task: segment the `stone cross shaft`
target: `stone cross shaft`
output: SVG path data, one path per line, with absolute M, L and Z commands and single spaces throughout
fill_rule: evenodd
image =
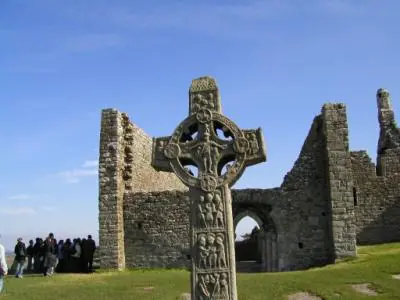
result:
M 191 226 L 190 233 L 191 263 L 191 300 L 206 300 L 216 299 L 237 300 L 234 236 L 230 187 L 238 180 L 246 167 L 255 164 L 266 161 L 266 152 L 261 128 L 253 130 L 241 130 L 231 121 L 222 114 L 219 91 L 215 80 L 210 77 L 201 77 L 192 81 L 189 93 L 189 116 L 179 124 L 171 136 L 153 138 L 152 165 L 158 171 L 174 172 L 185 185 L 189 187 L 190 209 L 191 213 L 189 217 Z M 197 174 L 193 173 L 187 166 L 197 167 Z M 218 132 L 222 133 L 221 137 Z

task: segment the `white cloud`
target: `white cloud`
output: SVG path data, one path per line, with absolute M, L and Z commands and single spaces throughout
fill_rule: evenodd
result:
M 41 206 L 40 209 L 47 212 L 52 212 L 57 210 L 57 208 L 52 206 Z
M 74 169 L 76 170 L 60 172 L 60 176 L 61 176 L 65 179 L 67 183 L 76 183 L 80 182 L 81 178 L 84 177 L 88 177 L 95 176 L 98 174 L 98 170 L 96 169 Z
M 33 198 L 33 196 L 28 194 L 17 194 L 19 195 L 14 195 L 7 198 L 10 200 L 27 200 Z
M 29 207 L 0 207 L 0 214 L 5 215 L 31 215 L 36 213 L 36 212 L 33 208 Z
M 83 165 L 81 166 L 84 168 L 88 168 L 97 167 L 98 165 L 98 161 L 96 160 L 93 160 L 89 161 L 85 161 Z
M 99 1 L 95 3 L 91 1 L 71 3 L 68 7 L 60 7 L 57 1 L 47 1 L 45 6 L 34 4 L 34 8 L 47 13 L 57 14 L 57 18 L 70 22 L 79 22 L 83 21 L 93 28 L 100 26 L 107 28 L 107 32 L 84 31 L 79 33 L 60 34 L 56 31 L 48 31 L 53 35 L 42 34 L 35 36 L 35 40 L 46 45 L 46 53 L 27 53 L 14 62 L 5 67 L 8 72 L 54 72 L 57 68 L 57 64 L 66 55 L 77 53 L 88 53 L 116 47 L 122 47 L 128 45 L 138 45 L 149 42 L 162 43 L 163 39 L 159 36 L 153 37 L 150 33 L 161 30 L 163 36 L 168 36 L 168 32 L 174 31 L 236 40 L 262 41 L 279 37 L 277 31 L 270 23 L 277 20 L 283 20 L 300 16 L 304 13 L 336 15 L 351 14 L 357 14 L 369 7 L 367 1 L 336 0 L 319 0 L 297 1 L 273 0 L 250 0 L 238 2 L 199 1 L 195 2 L 185 1 L 155 5 L 146 8 L 136 4 L 132 1 L 125 4 L 118 4 Z M 29 31 L 0 31 L 0 36 L 8 39 L 22 39 L 28 48 L 33 34 Z
M 82 178 L 96 176 L 98 173 L 97 165 L 98 167 L 98 161 L 96 160 L 88 160 L 84 162 L 80 168 L 68 171 L 64 171 L 59 173 L 60 176 L 64 178 L 67 183 L 79 183 Z

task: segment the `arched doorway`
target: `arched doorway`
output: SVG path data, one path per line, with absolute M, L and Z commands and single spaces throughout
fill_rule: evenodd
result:
M 275 226 L 272 220 L 268 215 L 264 215 L 260 212 L 256 213 L 252 210 L 245 209 L 239 212 L 234 217 L 235 243 L 236 263 L 238 272 L 255 272 L 259 271 L 266 272 L 271 272 L 278 271 L 278 259 L 277 238 Z

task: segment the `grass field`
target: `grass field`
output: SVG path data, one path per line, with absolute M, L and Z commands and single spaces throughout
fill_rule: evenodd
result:
M 359 248 L 359 258 L 352 260 L 344 261 L 330 266 L 303 271 L 274 273 L 243 274 L 239 273 L 237 277 L 239 300 L 248 300 L 287 299 L 288 295 L 298 292 L 305 291 L 319 296 L 323 299 L 367 299 L 372 298 L 354 290 L 351 284 L 362 283 L 369 283 L 378 294 L 372 299 L 400 299 L 400 280 L 392 278 L 392 274 L 400 274 L 400 242 L 386 245 L 363 247 Z M 6 278 L 5 290 L 0 299 L 38 299 L 42 300 L 53 299 L 147 299 L 178 299 L 182 293 L 189 292 L 189 272 L 181 270 L 133 270 L 121 272 L 107 272 L 103 271 L 88 275 L 83 274 L 57 275 L 51 277 L 27 276 L 20 280 L 10 276 Z

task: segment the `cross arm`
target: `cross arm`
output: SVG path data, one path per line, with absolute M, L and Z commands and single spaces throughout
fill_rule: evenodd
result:
M 247 129 L 243 130 L 244 135 L 248 142 L 248 149 L 246 152 L 246 166 L 249 166 L 264 162 L 267 160 L 266 152 L 266 148 L 261 128 L 256 129 Z
M 166 146 L 171 138 L 171 136 L 165 136 L 163 137 L 153 138 L 152 145 L 152 158 L 151 163 L 152 167 L 158 171 L 171 172 L 173 172 L 172 168 L 171 168 L 169 160 L 164 154 L 164 150 Z

